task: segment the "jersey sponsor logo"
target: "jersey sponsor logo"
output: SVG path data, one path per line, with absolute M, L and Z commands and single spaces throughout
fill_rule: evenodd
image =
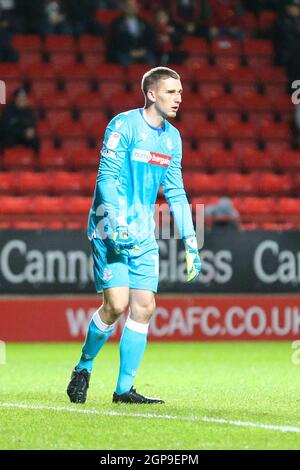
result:
M 116 148 L 120 140 L 121 136 L 122 135 L 116 132 L 111 132 L 111 133 L 108 139 L 107 144 L 107 148 L 108 146 L 111 150 L 112 149 Z
M 132 158 L 135 162 L 136 161 L 142 162 L 164 167 L 168 167 L 170 163 L 171 159 L 171 156 L 169 156 L 155 152 L 139 149 L 134 149 Z
M 101 154 L 103 157 L 107 157 L 115 159 L 116 157 L 116 152 L 109 150 L 103 150 L 102 149 Z

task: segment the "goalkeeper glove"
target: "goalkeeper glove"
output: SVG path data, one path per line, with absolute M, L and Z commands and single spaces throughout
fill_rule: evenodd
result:
M 115 230 L 113 235 L 112 244 L 114 249 L 116 253 L 120 253 L 121 250 L 130 249 L 139 249 L 138 242 L 136 238 L 128 231 L 128 227 L 126 226 L 118 226 Z
M 186 257 L 187 273 L 187 282 L 190 282 L 196 278 L 200 274 L 202 265 L 201 260 L 199 256 L 197 242 L 196 237 L 192 236 L 184 239 Z

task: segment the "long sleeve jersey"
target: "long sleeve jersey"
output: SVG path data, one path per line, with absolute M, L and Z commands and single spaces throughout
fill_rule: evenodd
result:
M 181 169 L 182 151 L 182 144 L 179 132 L 175 127 L 165 120 L 162 128 L 156 128 L 147 123 L 143 116 L 143 109 L 135 109 L 115 116 L 108 125 L 105 133 L 94 194 L 94 198 L 89 217 L 88 228 L 88 238 L 102 238 L 106 236 L 111 236 L 116 226 L 126 224 L 141 244 L 155 240 L 155 225 L 153 216 L 159 188 L 161 184 L 166 198 L 182 238 L 195 234 L 191 213 L 184 188 Z

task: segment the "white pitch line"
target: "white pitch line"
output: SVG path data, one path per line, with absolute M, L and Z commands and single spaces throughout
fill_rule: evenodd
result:
M 207 423 L 211 423 L 242 427 L 263 429 L 273 431 L 277 431 L 285 433 L 296 433 L 300 434 L 300 427 L 276 425 L 253 422 L 229 420 L 221 418 L 217 418 L 202 416 L 179 416 L 159 414 L 141 413 L 130 413 L 115 411 L 103 411 L 65 407 L 60 407 L 41 405 L 13 404 L 15 403 L 0 403 L 0 408 L 8 408 L 32 410 L 61 411 L 72 412 L 72 413 L 92 415 L 105 416 L 117 416 L 138 418 L 151 419 L 162 419 L 180 421 L 189 421 Z

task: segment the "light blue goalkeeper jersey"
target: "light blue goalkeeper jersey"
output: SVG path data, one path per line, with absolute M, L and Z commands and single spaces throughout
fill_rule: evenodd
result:
M 154 207 L 160 185 L 163 187 L 165 196 L 169 205 L 177 226 L 182 237 L 190 236 L 195 234 L 192 218 L 183 184 L 181 168 L 182 152 L 182 144 L 179 131 L 166 120 L 163 128 L 156 128 L 147 123 L 143 116 L 143 109 L 136 109 L 120 114 L 113 118 L 107 127 L 101 152 L 101 159 L 95 187 L 93 204 L 90 212 L 88 226 L 88 235 L 90 239 L 111 236 L 115 226 L 127 224 L 130 230 L 137 238 L 140 244 L 146 244 L 155 241 Z

